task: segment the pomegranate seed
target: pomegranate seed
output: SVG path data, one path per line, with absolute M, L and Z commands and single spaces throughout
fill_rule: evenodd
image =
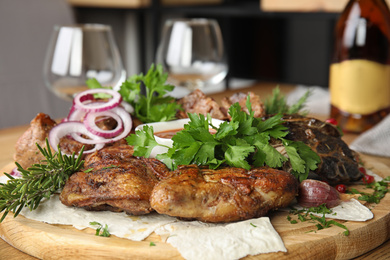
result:
M 365 174 L 363 178 L 363 182 L 367 184 L 369 184 L 375 181 L 374 177 L 370 175 Z
M 337 126 L 338 123 L 336 119 L 332 118 L 330 118 L 325 121 L 325 122 L 329 123 L 333 125 Z
M 367 174 L 366 169 L 363 167 L 359 167 L 359 171 L 361 171 L 365 176 Z
M 342 193 L 345 193 L 346 191 L 346 186 L 343 184 L 339 184 L 338 185 L 337 184 L 335 188 L 338 192 Z

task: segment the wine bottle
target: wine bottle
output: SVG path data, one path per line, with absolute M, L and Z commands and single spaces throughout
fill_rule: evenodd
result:
M 360 133 L 372 127 L 390 113 L 390 11 L 384 0 L 349 0 L 336 25 L 334 53 L 331 63 L 330 69 L 329 88 L 331 96 L 331 117 L 336 119 L 342 130 L 348 132 Z

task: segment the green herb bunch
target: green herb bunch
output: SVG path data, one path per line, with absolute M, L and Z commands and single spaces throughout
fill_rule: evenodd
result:
M 176 118 L 176 112 L 182 107 L 177 103 L 176 103 L 174 98 L 167 95 L 167 93 L 173 90 L 174 86 L 166 83 L 168 75 L 167 73 L 163 73 L 163 69 L 161 65 L 154 66 L 153 63 L 146 75 L 141 74 L 132 76 L 123 83 L 119 91 L 124 101 L 130 103 L 134 108 L 134 115 L 140 120 L 145 123 L 153 122 L 168 121 Z M 145 94 L 141 93 L 143 92 L 142 86 L 145 85 Z
M 285 162 L 289 161 L 292 167 L 292 173 L 301 181 L 307 178 L 309 171 L 317 168 L 317 165 L 320 161 L 320 157 L 306 145 L 304 143 L 288 140 L 284 138 L 288 133 L 281 119 L 282 115 L 279 114 L 266 120 L 259 118 L 255 118 L 251 106 L 248 95 L 246 103 L 249 114 L 242 111 L 240 106 L 237 102 L 231 106 L 229 110 L 231 118 L 231 122 L 224 122 L 217 128 L 211 124 L 211 119 L 210 115 L 206 116 L 194 114 L 189 114 L 190 122 L 184 128 L 172 137 L 173 143 L 173 147 L 168 149 L 168 152 L 157 156 L 157 159 L 162 160 L 169 168 L 174 169 L 179 165 L 187 165 L 191 164 L 206 165 L 213 169 L 215 169 L 224 164 L 249 170 L 252 166 L 257 167 L 266 165 L 273 168 L 280 168 Z M 151 151 L 155 146 L 159 145 L 154 138 L 153 129 L 148 126 L 144 126 L 143 130 L 137 131 L 126 139 L 129 144 L 134 146 L 134 156 L 140 156 L 149 157 Z M 279 140 L 285 148 L 287 156 L 283 155 L 270 144 L 273 139 Z M 210 127 L 217 131 L 214 135 L 209 132 Z
M 7 173 L 3 173 L 10 179 L 5 183 L 0 183 L 0 212 L 4 212 L 0 220 L 1 223 L 10 211 L 14 213 L 15 218 L 25 206 L 31 210 L 35 210 L 39 205 L 43 198 L 49 199 L 51 195 L 55 193 L 63 187 L 70 175 L 77 171 L 82 167 L 83 163 L 81 159 L 84 147 L 82 148 L 77 159 L 74 154 L 71 156 L 63 155 L 60 150 L 53 154 L 50 148 L 48 141 L 46 139 L 47 149 L 36 145 L 45 158 L 41 164 L 34 164 L 27 169 L 23 169 L 16 161 L 17 170 L 21 173 L 21 178 L 15 178 Z

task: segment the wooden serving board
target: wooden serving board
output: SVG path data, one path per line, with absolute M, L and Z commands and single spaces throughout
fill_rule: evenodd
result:
M 183 259 L 178 251 L 169 244 L 162 241 L 158 235 L 153 234 L 144 241 L 137 242 L 112 236 L 110 238 L 98 237 L 94 235 L 94 230 L 90 229 L 79 231 L 70 226 L 60 225 L 51 225 L 27 219 L 22 216 L 15 218 L 10 214 L 0 225 L 0 236 L 8 243 L 26 253 L 41 259 L 94 259 L 98 258 L 117 259 Z M 390 238 L 390 194 L 387 194 L 378 205 L 373 205 L 374 219 L 364 222 L 340 221 L 350 229 L 350 236 L 345 236 L 341 233 L 345 230 L 335 226 L 315 232 L 308 232 L 316 229 L 315 224 L 307 222 L 292 224 L 287 220 L 288 213 L 279 211 L 270 214 L 271 222 L 282 238 L 288 251 L 246 257 L 246 259 L 349 259 L 365 253 L 377 247 Z M 362 156 L 367 168 L 371 169 L 377 174 L 383 177 L 390 176 L 390 168 L 373 157 Z M 13 167 L 12 163 L 2 170 L 8 173 Z M 154 242 L 157 246 L 150 246 L 150 241 Z

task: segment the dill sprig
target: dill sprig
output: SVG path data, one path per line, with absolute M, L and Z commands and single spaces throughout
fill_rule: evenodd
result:
M 270 115 L 273 114 L 294 114 L 299 113 L 303 115 L 307 115 L 308 111 L 301 111 L 305 106 L 307 100 L 312 93 L 311 90 L 306 91 L 304 95 L 294 104 L 290 106 L 287 104 L 287 100 L 285 96 L 281 93 L 279 88 L 278 85 L 275 89 L 274 87 L 271 97 L 267 98 L 264 103 L 266 114 Z
M 62 189 L 70 175 L 79 170 L 82 166 L 84 162 L 81 159 L 84 147 L 81 150 L 77 159 L 74 153 L 70 156 L 61 153 L 61 150 L 53 154 L 51 150 L 47 138 L 46 143 L 47 149 L 36 144 L 41 153 L 46 158 L 39 164 L 34 164 L 25 170 L 19 163 L 15 162 L 17 169 L 21 174 L 21 178 L 16 178 L 7 173 L 3 173 L 10 179 L 5 183 L 0 183 L 0 212 L 4 212 L 0 220 L 1 223 L 9 212 L 13 212 L 15 218 L 25 206 L 31 210 L 35 210 L 39 205 L 42 199 L 46 198 L 49 199 L 51 195 Z

